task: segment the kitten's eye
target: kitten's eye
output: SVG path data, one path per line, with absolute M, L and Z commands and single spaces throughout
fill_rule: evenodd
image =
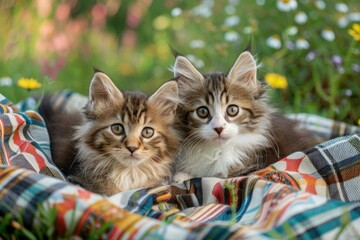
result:
M 209 113 L 208 109 L 205 107 L 199 107 L 197 110 L 197 114 L 200 118 L 204 118 L 208 117 Z
M 122 135 L 124 133 L 124 129 L 122 125 L 120 124 L 113 124 L 111 127 L 112 132 L 117 135 Z
M 227 114 L 232 117 L 236 116 L 239 112 L 239 107 L 235 105 L 231 105 L 229 106 L 228 106 L 227 110 Z
M 145 127 L 142 131 L 142 136 L 145 138 L 151 138 L 154 134 L 154 129 L 149 127 Z

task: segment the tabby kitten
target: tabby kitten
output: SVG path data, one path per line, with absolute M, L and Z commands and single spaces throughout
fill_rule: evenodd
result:
M 177 173 L 174 178 L 175 181 L 181 181 L 193 177 L 234 177 L 269 165 L 295 151 L 304 150 L 315 145 L 316 141 L 309 133 L 299 128 L 295 122 L 284 117 L 268 104 L 266 92 L 267 87 L 257 80 L 257 67 L 253 56 L 248 52 L 243 52 L 238 58 L 228 74 L 219 72 L 202 74 L 193 66 L 189 60 L 182 56 L 177 56 L 174 68 L 174 76 L 178 79 L 179 95 L 182 102 L 177 111 L 178 127 L 182 132 L 185 139 L 176 156 L 176 167 Z
M 87 189 L 97 193 L 106 194 L 113 194 L 118 192 L 136 188 L 155 186 L 168 180 L 171 173 L 172 161 L 180 138 L 174 128 L 174 120 L 177 104 L 176 100 L 178 93 L 177 83 L 173 81 L 167 82 L 150 97 L 140 92 L 128 92 L 122 93 L 104 73 L 96 72 L 91 82 L 88 102 L 81 112 L 53 112 L 49 115 L 49 106 L 44 102 L 38 111 L 43 113 L 49 130 L 53 159 L 56 165 L 68 176 L 73 178 Z

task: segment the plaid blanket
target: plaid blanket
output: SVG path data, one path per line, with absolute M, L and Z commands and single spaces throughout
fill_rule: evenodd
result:
M 53 236 L 67 237 L 75 235 L 85 238 L 94 237 L 94 231 L 101 230 L 101 235 L 96 238 L 111 239 L 276 239 L 360 239 L 360 141 L 360 128 L 314 116 L 301 115 L 304 123 L 310 130 L 321 129 L 321 137 L 339 137 L 324 142 L 305 152 L 297 152 L 266 168 L 247 175 L 229 179 L 209 178 L 194 178 L 183 183 L 129 191 L 109 196 L 98 195 L 66 182 L 62 174 L 54 165 L 50 158 L 47 131 L 41 118 L 35 111 L 26 111 L 37 105 L 31 99 L 16 106 L 0 95 L 0 144 L 1 150 L 0 181 L 0 223 L 6 219 L 7 214 L 11 213 L 14 219 L 28 229 L 39 229 L 45 232 L 49 230 L 44 227 L 44 221 L 53 225 Z M 66 108 L 76 106 L 73 102 L 83 103 L 84 97 L 68 92 L 60 95 L 54 103 Z M 0 231 L 0 237 L 6 233 Z

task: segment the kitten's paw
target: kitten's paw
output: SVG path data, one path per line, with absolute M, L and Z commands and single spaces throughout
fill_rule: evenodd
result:
M 184 181 L 189 179 L 193 177 L 187 173 L 183 172 L 179 172 L 175 174 L 173 178 L 173 182 L 180 183 L 184 182 Z

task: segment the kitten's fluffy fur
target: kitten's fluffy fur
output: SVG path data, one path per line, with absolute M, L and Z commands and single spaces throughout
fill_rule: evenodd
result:
M 179 142 L 179 137 L 173 125 L 176 107 L 177 85 L 175 81 L 166 82 L 159 90 L 149 97 L 140 92 L 122 93 L 104 73 L 97 72 L 92 79 L 89 96 L 89 100 L 82 113 L 54 112 L 49 113 L 50 106 L 46 106 L 46 102 L 40 107 L 49 129 L 53 159 L 56 165 L 60 167 L 66 175 L 74 176 L 86 188 L 94 192 L 105 194 L 112 194 L 134 188 L 156 186 L 169 179 L 171 172 L 172 160 Z
M 177 112 L 179 129 L 181 129 L 185 139 L 177 154 L 176 161 L 176 167 L 177 173 L 174 177 L 175 181 L 180 181 L 193 177 L 233 177 L 263 167 L 276 161 L 295 151 L 304 150 L 316 144 L 315 140 L 306 131 L 299 129 L 294 121 L 289 120 L 282 116 L 269 106 L 266 94 L 266 87 L 256 77 L 257 68 L 255 60 L 249 52 L 244 52 L 238 58 L 228 74 L 218 73 L 201 74 L 184 56 L 177 56 L 174 68 L 174 75 L 178 80 L 180 98 L 183 102 Z

